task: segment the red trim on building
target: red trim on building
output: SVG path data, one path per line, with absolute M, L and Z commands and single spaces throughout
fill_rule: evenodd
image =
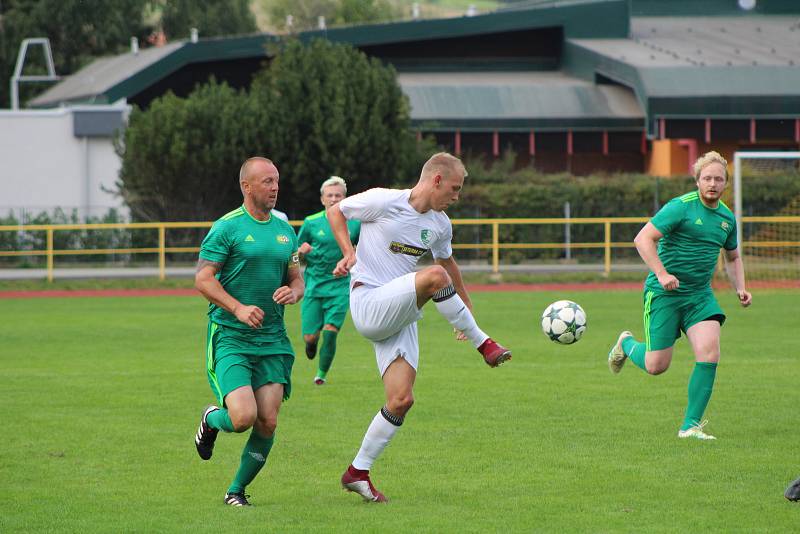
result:
M 608 131 L 604 130 L 602 136 L 602 147 L 603 155 L 608 155 L 609 153 L 609 146 Z
M 641 141 L 641 145 L 640 150 L 642 155 L 646 155 L 647 153 L 647 139 L 646 132 L 642 131 Z
M 661 118 L 660 120 L 659 118 L 659 139 L 666 139 L 665 130 L 665 119 Z
M 461 135 L 460 130 L 456 130 L 454 136 L 454 151 L 456 155 L 460 155 L 461 153 Z
M 750 139 L 750 143 L 756 143 L 756 121 L 753 117 L 750 120 L 750 133 L 749 135 Z
M 567 135 L 567 153 L 569 156 L 573 155 L 573 134 L 572 130 L 568 130 Z
M 531 130 L 529 134 L 529 154 L 530 156 L 534 156 L 536 152 L 536 147 L 535 134 L 533 130 Z M 800 120 L 798 120 L 798 124 L 800 124 Z
M 493 133 L 492 142 L 492 146 L 493 156 L 495 157 L 499 157 L 500 153 L 499 133 L 496 129 Z
M 711 121 L 709 118 L 705 118 L 705 143 L 711 143 Z
M 795 120 L 795 142 L 800 143 L 800 118 L 796 119 Z

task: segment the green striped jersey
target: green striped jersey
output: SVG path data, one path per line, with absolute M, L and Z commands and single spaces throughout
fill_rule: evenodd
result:
M 258 329 L 253 329 L 237 320 L 233 314 L 213 304 L 209 305 L 209 315 L 212 321 L 224 326 L 237 329 L 240 333 L 262 341 L 288 342 L 284 322 L 284 306 L 274 302 L 273 293 L 288 282 L 287 274 L 291 265 L 297 266 L 297 240 L 291 225 L 275 216 L 266 221 L 260 221 L 252 217 L 243 205 L 216 221 L 202 243 L 199 258 L 223 264 L 217 276 L 224 290 L 243 304 L 259 306 L 265 314 L 262 326 Z M 293 354 L 290 344 L 288 350 L 281 353 Z
M 703 289 L 708 289 L 716 267 L 720 249 L 733 250 L 738 247 L 735 217 L 730 209 L 721 201 L 715 209 L 705 206 L 696 191 L 670 200 L 650 221 L 663 235 L 658 244 L 658 255 L 666 270 L 677 278 L 680 283 L 677 293 L 686 293 Z M 645 283 L 646 288 L 657 293 L 665 292 L 652 271 L 648 276 Z

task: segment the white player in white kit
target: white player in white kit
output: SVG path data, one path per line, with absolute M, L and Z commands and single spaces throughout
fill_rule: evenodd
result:
M 421 308 L 429 300 L 433 300 L 437 309 L 457 330 L 459 339 L 468 339 L 483 356 L 488 365 L 495 367 L 511 358 L 511 351 L 496 343 L 478 327 L 471 312 L 471 302 L 464 286 L 460 271 L 452 255 L 452 226 L 444 210 L 457 201 L 467 173 L 460 159 L 446 153 L 437 153 L 424 164 L 418 183 L 411 190 L 373 189 L 347 198 L 328 209 L 327 217 L 344 256 L 333 273 L 338 275 L 351 274 L 350 310 L 356 330 L 374 343 L 378 366 L 385 386 L 386 404 L 374 417 L 365 435 L 359 452 L 342 477 L 342 486 L 370 501 L 385 502 L 387 498 L 373 486 L 369 477 L 371 466 L 393 437 L 413 403 L 413 389 L 419 358 L 419 348 L 416 323 L 422 316 Z M 345 219 L 358 219 L 362 224 L 357 252 L 351 245 Z M 415 272 L 417 262 L 429 249 L 436 264 Z

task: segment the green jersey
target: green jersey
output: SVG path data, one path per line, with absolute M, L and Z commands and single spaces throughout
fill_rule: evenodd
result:
M 738 247 L 736 221 L 732 212 L 721 200 L 715 209 L 704 206 L 697 191 L 672 199 L 650 221 L 663 235 L 658 244 L 658 255 L 666 270 L 677 278 L 681 284 L 675 293 L 689 293 L 694 291 L 710 289 L 710 283 L 716 267 L 720 249 L 734 250 Z M 646 280 L 645 287 L 656 293 L 665 293 L 655 275 L 651 271 Z
M 238 335 L 261 342 L 275 342 L 275 354 L 293 354 L 285 329 L 284 318 L 284 307 L 273 300 L 274 291 L 288 282 L 288 268 L 297 268 L 297 240 L 293 230 L 288 223 L 274 216 L 266 221 L 255 220 L 242 205 L 216 221 L 201 245 L 200 258 L 223 265 L 216 276 L 225 290 L 244 305 L 256 305 L 264 311 L 265 316 L 261 328 L 254 329 L 238 321 L 233 314 L 213 304 L 209 305 L 209 318 L 215 323 L 234 330 Z
M 336 277 L 332 274 L 337 263 L 343 257 L 339 246 L 335 239 L 326 215 L 326 210 L 314 214 L 306 217 L 299 231 L 298 238 L 299 243 L 307 242 L 313 248 L 305 257 L 307 266 L 305 271 L 306 297 L 326 297 L 349 295 L 349 276 Z M 360 220 L 348 220 L 347 225 L 352 243 L 357 244 L 360 231 Z

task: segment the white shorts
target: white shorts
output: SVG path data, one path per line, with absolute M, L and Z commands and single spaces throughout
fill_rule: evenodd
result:
M 382 376 L 390 364 L 398 357 L 402 357 L 416 370 L 418 366 L 419 352 L 417 321 L 422 318 L 422 312 L 417 307 L 417 298 L 415 284 L 415 273 L 410 273 L 393 280 L 382 286 L 374 288 L 366 286 L 360 286 L 353 289 L 350 295 L 350 313 L 356 329 L 360 334 L 373 342 L 379 371 Z

